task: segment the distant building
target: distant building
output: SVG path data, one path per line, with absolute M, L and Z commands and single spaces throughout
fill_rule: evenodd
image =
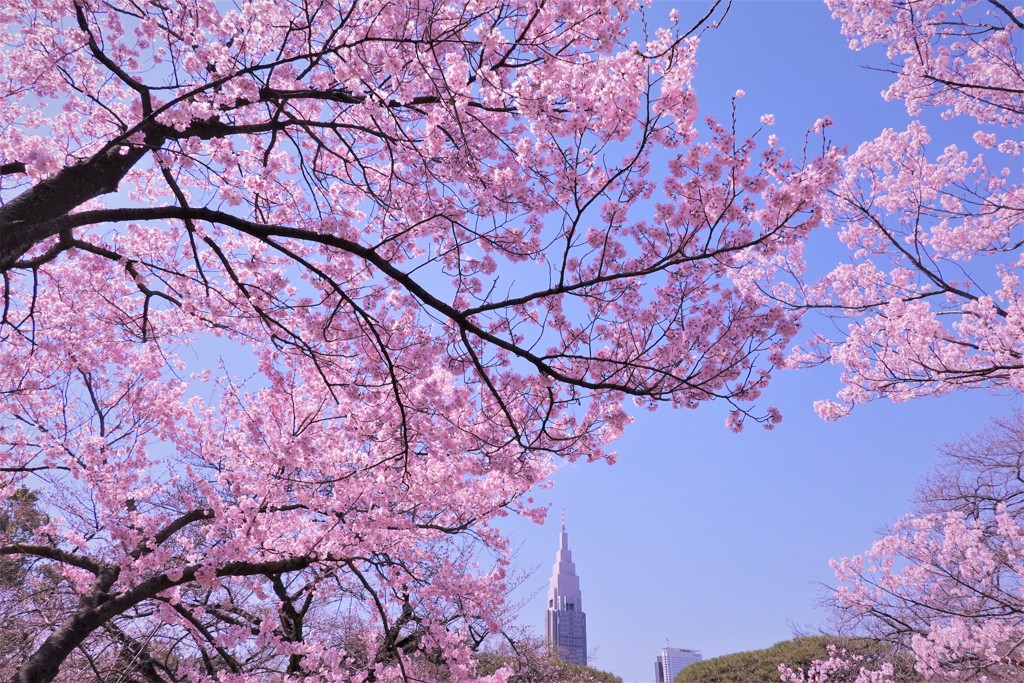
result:
M 586 615 L 583 611 L 579 582 L 569 548 L 563 513 L 560 543 L 549 584 L 548 603 L 545 618 L 545 640 L 548 648 L 566 662 L 579 665 L 587 665 Z
M 677 648 L 665 646 L 661 651 L 655 662 L 655 683 L 672 683 L 678 673 L 690 665 L 702 661 L 702 653 L 697 650 Z

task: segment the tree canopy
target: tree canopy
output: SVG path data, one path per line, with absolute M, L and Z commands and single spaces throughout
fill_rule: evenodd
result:
M 473 653 L 510 618 L 504 602 L 509 549 L 493 522 L 504 515 L 544 516 L 529 496 L 561 459 L 615 460 L 609 446 L 630 422 L 629 406 L 693 408 L 713 400 L 729 405 L 729 427 L 777 424 L 778 411 L 757 403 L 779 365 L 832 361 L 846 368 L 839 401 L 820 408 L 830 418 L 878 396 L 900 399 L 976 386 L 1021 387 L 1020 183 L 1006 170 L 1020 152 L 1021 70 L 1015 45 L 1022 13 L 993 0 L 831 3 L 855 45 L 886 44 L 896 79 L 889 96 L 978 121 L 977 154 L 953 147 L 931 157 L 923 124 L 883 133 L 844 159 L 818 123 L 792 158 L 757 124 L 701 117 L 692 83 L 700 37 L 723 18 L 729 3 L 713 0 L 654 28 L 633 0 L 358 0 L 6 0 L 0 11 L 0 500 L 30 525 L 0 527 L 0 557 L 30 588 L 28 638 L 0 672 L 9 681 L 104 680 L 128 670 L 152 683 L 186 681 L 411 681 L 443 674 L 457 681 L 505 681 L 507 667 L 480 676 Z M 837 225 L 853 255 L 819 282 L 804 281 L 803 246 L 812 229 Z M 829 311 L 853 323 L 835 338 L 819 338 L 787 357 L 808 309 Z
M 801 238 L 822 221 L 819 197 L 838 176 L 837 150 L 794 162 L 713 119 L 700 124 L 692 80 L 698 36 L 725 8 L 714 3 L 632 42 L 630 2 L 262 1 L 15 0 L 0 7 L 6 38 L 0 53 L 0 454 L 0 498 L 31 486 L 47 519 L 29 541 L 0 537 L 0 554 L 48 566 L 62 593 L 23 660 L 11 662 L 2 675 L 22 682 L 109 675 L 128 651 L 145 660 L 147 677 L 158 680 L 262 680 L 269 676 L 373 681 L 414 679 L 443 665 L 453 681 L 477 679 L 471 652 L 504 621 L 506 545 L 490 522 L 506 514 L 543 515 L 524 495 L 550 475 L 554 458 L 614 459 L 606 447 L 630 421 L 623 404 L 694 406 L 713 399 L 731 403 L 734 429 L 750 418 L 772 426 L 778 412 L 752 408 L 796 331 L 798 318 L 743 274 L 798 255 Z

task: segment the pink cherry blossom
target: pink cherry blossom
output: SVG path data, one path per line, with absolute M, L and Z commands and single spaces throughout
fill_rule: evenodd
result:
M 903 130 L 888 129 L 858 147 L 845 161 L 844 177 L 836 188 L 826 217 L 851 255 L 817 282 L 807 282 L 795 273 L 796 287 L 780 290 L 780 296 L 842 318 L 836 335 L 816 337 L 795 351 L 789 362 L 794 365 L 829 362 L 841 365 L 844 385 L 835 402 L 821 402 L 819 412 L 828 419 L 843 415 L 856 405 L 884 396 L 895 401 L 977 387 L 1024 389 L 1024 333 L 1019 269 L 1024 265 L 1019 230 L 1024 212 L 1024 187 L 1020 175 L 1023 75 L 1020 50 L 1023 8 L 986 0 L 917 0 L 910 2 L 863 0 L 827 0 L 854 49 L 883 44 L 895 79 L 885 97 L 903 99 L 912 116 L 934 107 L 946 117 L 970 120 L 982 128 L 959 144 L 937 145 L 922 121 L 914 120 Z
M 919 491 L 919 510 L 899 521 L 864 554 L 832 563 L 840 585 L 834 596 L 842 622 L 869 635 L 897 644 L 914 658 L 915 669 L 926 680 L 1018 680 L 1023 670 L 1021 613 L 1024 608 L 1024 528 L 1021 523 L 1020 443 L 1024 434 L 1024 417 L 1019 412 L 1009 418 L 995 421 L 986 431 L 944 448 L 944 463 Z
M 0 496 L 28 520 L 17 538 L 0 534 L 0 555 L 26 567 L 26 648 L 2 675 L 17 680 L 70 680 L 87 665 L 109 678 L 161 670 L 172 681 L 504 681 L 508 669 L 480 678 L 471 651 L 508 622 L 509 549 L 495 522 L 508 514 L 544 519 L 527 494 L 546 483 L 559 459 L 615 459 L 608 446 L 630 423 L 625 402 L 693 408 L 712 399 L 730 404 L 732 426 L 778 423 L 778 411 L 754 407 L 798 327 L 798 314 L 768 295 L 761 282 L 801 260 L 802 240 L 825 219 L 821 199 L 840 176 L 837 150 L 791 162 L 775 147 L 762 155 L 738 122 L 700 121 L 693 84 L 698 32 L 718 15 L 628 38 L 634 1 L 365 2 L 11 0 L 0 5 L 6 40 L 0 55 L 0 309 Z

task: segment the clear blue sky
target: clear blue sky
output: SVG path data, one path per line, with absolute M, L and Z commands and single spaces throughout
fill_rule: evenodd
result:
M 816 604 L 823 584 L 833 582 L 827 560 L 864 551 L 882 528 L 907 511 L 916 483 L 936 462 L 934 446 L 980 429 L 990 416 L 1023 405 L 1019 397 L 976 392 L 899 404 L 880 402 L 858 408 L 849 419 L 825 424 L 811 410 L 814 399 L 832 398 L 839 386 L 837 368 L 779 374 L 761 401 L 782 409 L 785 421 L 772 433 L 751 426 L 739 436 L 725 430 L 726 407 L 711 404 L 694 411 L 641 412 L 618 446 L 619 464 L 574 464 L 557 472 L 554 487 L 537 498 L 554 506 L 543 528 L 516 520 L 504 526 L 519 549 L 517 566 L 537 569 L 514 596 L 526 601 L 519 622 L 542 634 L 546 587 L 558 541 L 559 509 L 565 507 L 571 547 L 581 580 L 590 647 L 598 653 L 592 664 L 631 681 L 652 681 L 654 656 L 663 644 L 701 649 L 706 657 L 765 647 L 791 637 L 794 626 L 816 627 L 828 617 Z M 762 113 L 776 114 L 775 132 L 787 149 L 799 150 L 805 129 L 825 113 L 834 118 L 833 140 L 853 146 L 888 127 L 902 127 L 908 122 L 901 103 L 883 103 L 878 93 L 888 82 L 887 75 L 863 68 L 866 63 L 880 64 L 877 53 L 852 53 L 823 3 L 812 0 L 737 0 L 719 30 L 707 32 L 700 48 L 696 87 L 703 112 L 725 115 L 732 92 L 744 88 L 740 114 L 752 128 Z M 651 24 L 665 20 L 672 6 L 685 18 L 703 14 L 708 2 L 658 0 L 651 11 Z M 816 250 L 827 258 L 829 236 L 822 234 Z M 942 134 L 955 139 L 959 129 L 948 124 Z M 826 323 L 808 319 L 811 329 Z

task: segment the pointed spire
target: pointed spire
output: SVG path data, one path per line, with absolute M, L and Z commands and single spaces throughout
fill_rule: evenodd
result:
M 565 524 L 565 512 L 563 507 L 562 512 L 562 522 L 560 536 L 559 551 L 566 551 L 566 558 L 569 559 L 568 550 L 569 552 L 568 537 Z

